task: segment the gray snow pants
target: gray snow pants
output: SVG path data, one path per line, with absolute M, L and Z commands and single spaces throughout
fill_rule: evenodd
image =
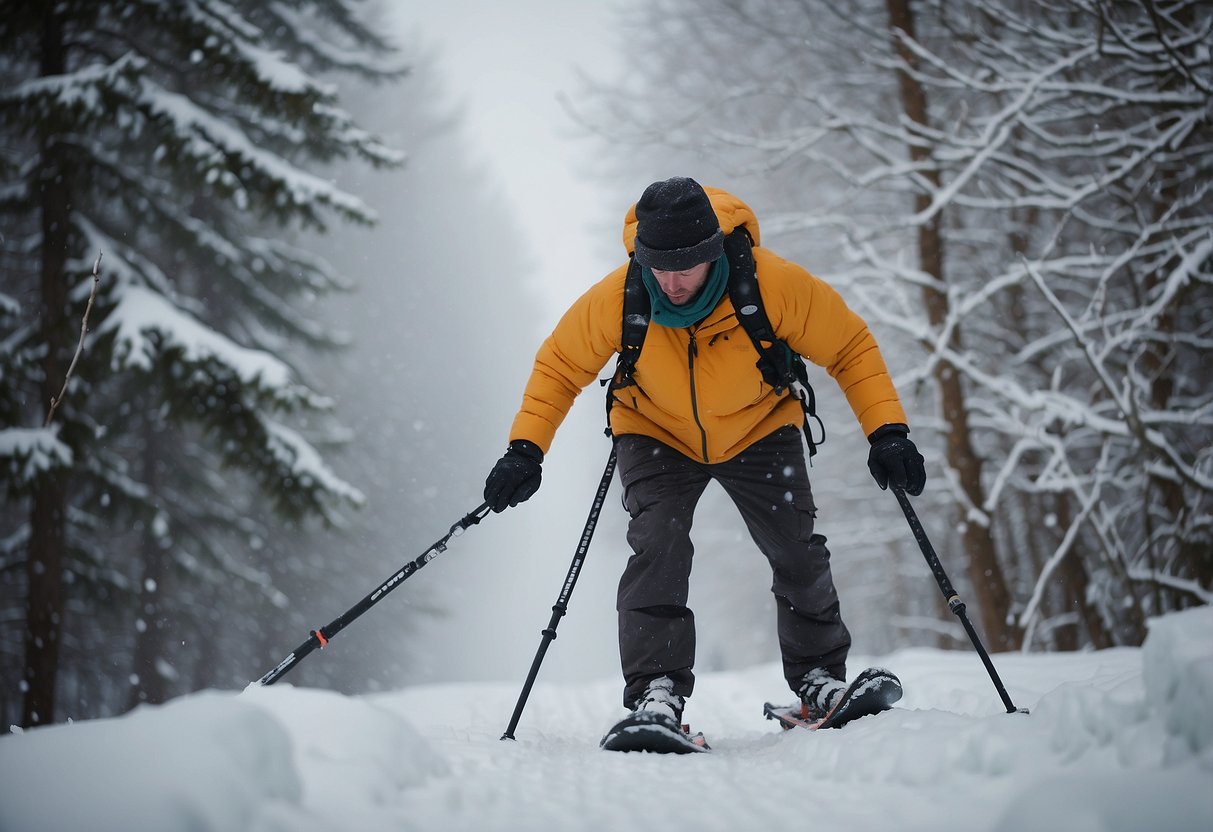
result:
M 689 697 L 694 687 L 695 629 L 693 612 L 686 606 L 693 551 L 690 534 L 695 506 L 710 480 L 718 481 L 739 510 L 750 534 L 772 568 L 778 635 L 785 676 L 792 688 L 811 669 L 824 666 L 843 679 L 851 637 L 841 618 L 824 536 L 814 533 L 815 510 L 800 432 L 787 426 L 758 441 L 736 457 L 721 463 L 707 464 L 691 459 L 657 440 L 632 433 L 617 437 L 616 446 L 625 507 L 630 517 L 627 538 L 633 551 L 619 583 L 617 602 L 620 655 L 625 684 L 624 706 L 631 708 L 653 678 L 666 675 L 674 681 L 674 693 Z

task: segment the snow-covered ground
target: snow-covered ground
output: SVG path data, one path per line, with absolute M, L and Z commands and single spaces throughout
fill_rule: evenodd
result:
M 685 718 L 709 737 L 714 753 L 686 757 L 599 752 L 596 741 L 622 712 L 616 680 L 570 686 L 538 683 L 512 742 L 500 740 L 518 694 L 519 682 L 424 687 L 358 698 L 282 685 L 235 692 L 204 692 L 118 718 L 46 728 L 0 739 L 0 828 L 5 832 L 91 830 L 241 830 L 307 832 L 322 830 L 806 830 L 1067 830 L 1213 830 L 1213 609 L 1203 608 L 1153 621 L 1145 648 L 1069 654 L 995 656 L 1015 704 L 1031 707 L 1031 715 L 1007 715 L 974 653 L 907 649 L 875 660 L 899 672 L 907 693 L 897 709 L 836 731 L 784 733 L 760 716 L 763 699 L 788 699 L 776 665 L 701 676 Z

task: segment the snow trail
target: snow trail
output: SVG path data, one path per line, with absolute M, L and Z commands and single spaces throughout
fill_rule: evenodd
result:
M 252 830 L 256 832 L 326 832 L 330 830 L 477 830 L 758 829 L 937 830 L 941 825 L 972 830 L 1189 830 L 1213 828 L 1213 608 L 1155 619 L 1145 648 L 1048 655 L 1005 654 L 994 657 L 1015 704 L 1032 707 L 1032 715 L 1007 715 L 975 654 L 920 649 L 902 650 L 874 661 L 902 677 L 906 695 L 893 711 L 856 721 L 840 731 L 783 731 L 761 716 L 762 701 L 790 699 L 777 664 L 701 676 L 684 718 L 708 737 L 713 753 L 692 755 L 615 754 L 598 750 L 598 739 L 623 712 L 619 682 L 537 685 L 512 741 L 502 741 L 521 683 L 439 685 L 356 697 L 283 685 L 234 693 L 206 692 L 115 719 L 40 729 L 0 740 L 0 830 Z M 852 676 L 867 662 L 854 656 Z

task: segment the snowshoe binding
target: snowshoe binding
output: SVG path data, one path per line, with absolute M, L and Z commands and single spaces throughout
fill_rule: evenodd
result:
M 856 719 L 888 710 L 902 697 L 903 691 L 899 679 L 891 672 L 882 668 L 870 668 L 861 672 L 823 716 L 816 716 L 805 702 L 780 708 L 769 703 L 764 703 L 764 715 L 779 722 L 783 729 L 798 727 L 814 730 L 826 728 L 839 728 Z

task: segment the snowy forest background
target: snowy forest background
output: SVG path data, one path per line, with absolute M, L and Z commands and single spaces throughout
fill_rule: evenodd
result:
M 536 345 L 555 319 L 534 276 L 544 258 L 543 231 L 515 212 L 475 160 L 425 40 L 385 36 L 388 4 L 354 2 L 4 2 L 0 9 L 0 512 L 0 725 L 28 725 L 114 714 L 205 687 L 243 687 L 477 506 L 483 477 L 500 452 Z M 567 276 L 574 295 L 622 260 L 617 234 L 625 210 L 649 181 L 680 173 L 735 192 L 756 208 L 766 244 L 829 280 L 868 319 L 888 358 L 930 470 L 918 513 L 992 650 L 1066 650 L 1142 643 L 1147 617 L 1209 602 L 1213 588 L 1213 95 L 1213 8 L 1194 0 L 863 0 L 841 12 L 819 0 L 660 0 L 619 4 L 621 72 L 569 78 L 564 93 L 600 195 L 602 270 Z M 583 396 L 545 467 L 545 488 L 528 504 L 475 527 L 291 681 L 355 692 L 497 671 L 492 654 L 530 655 L 558 589 L 607 454 L 597 389 Z M 829 438 L 812 472 L 848 621 L 868 653 L 910 644 L 966 647 L 892 499 L 870 483 L 864 441 L 831 380 L 813 370 Z M 696 606 L 704 668 L 731 669 L 776 657 L 768 575 L 720 491 L 710 490 L 697 516 Z M 624 557 L 620 512 L 613 500 L 546 673 L 577 672 L 569 654 L 589 655 L 603 678 L 613 672 L 613 582 Z M 89 334 L 59 402 L 87 313 Z

